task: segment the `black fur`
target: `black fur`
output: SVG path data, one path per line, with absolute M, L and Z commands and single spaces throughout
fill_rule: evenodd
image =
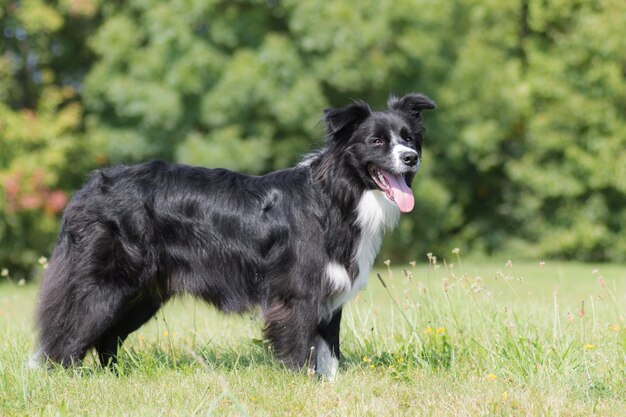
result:
M 280 359 L 293 369 L 316 363 L 310 349 L 325 340 L 335 357 L 339 357 L 340 306 L 325 314 L 324 303 L 335 291 L 324 271 L 330 261 L 345 267 L 352 282 L 360 272 L 354 255 L 362 232 L 357 222 L 357 206 L 364 191 L 378 189 L 367 170 L 370 163 L 386 168 L 391 150 L 368 142 L 374 137 L 381 137 L 389 143 L 391 132 L 407 134 L 407 146 L 420 152 L 422 130 L 419 111 L 435 106 L 431 100 L 419 94 L 410 94 L 400 99 L 391 98 L 386 112 L 372 112 L 366 103 L 355 103 L 341 109 L 326 110 L 325 117 L 328 133 L 326 147 L 310 155 L 298 166 L 261 176 L 249 176 L 221 169 L 206 169 L 156 161 L 134 166 L 120 166 L 96 171 L 84 187 L 77 192 L 65 210 L 58 242 L 42 282 L 37 312 L 41 358 L 67 365 L 80 362 L 91 347 L 96 348 L 102 365 L 114 363 L 118 344 L 153 316 L 168 299 L 184 291 L 205 300 L 225 312 L 244 312 L 260 305 L 265 321 L 265 334 Z M 406 172 L 406 181 L 410 185 L 414 172 Z

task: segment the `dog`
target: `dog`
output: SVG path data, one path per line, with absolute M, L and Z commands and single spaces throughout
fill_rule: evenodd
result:
M 42 279 L 36 315 L 39 334 L 38 361 L 51 361 L 67 366 L 80 363 L 90 348 L 95 348 L 102 367 L 114 366 L 119 343 L 150 319 L 169 298 L 182 293 L 192 294 L 227 313 L 241 313 L 259 307 L 264 321 L 264 334 L 278 359 L 291 369 L 311 369 L 331 379 L 335 377 L 340 356 L 339 334 L 343 305 L 365 285 L 385 230 L 396 226 L 401 212 L 411 212 L 415 202 L 410 186 L 420 165 L 423 134 L 421 111 L 435 108 L 435 103 L 423 94 L 411 93 L 399 98 L 391 96 L 386 111 L 374 112 L 365 102 L 355 101 L 342 108 L 326 109 L 323 116 L 327 133 L 324 147 L 306 156 L 297 166 L 260 176 L 252 176 L 221 169 L 210 169 L 156 161 L 138 165 L 112 167 L 96 171 L 65 208 L 57 244 Z

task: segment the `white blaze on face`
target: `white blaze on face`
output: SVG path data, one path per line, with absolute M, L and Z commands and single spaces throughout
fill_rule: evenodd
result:
M 396 134 L 392 134 L 392 139 L 390 144 L 392 147 L 392 151 L 394 168 L 399 172 L 406 171 L 416 172 L 419 168 L 420 164 L 419 156 L 416 150 L 401 143 L 399 138 Z M 402 160 L 402 155 L 407 153 L 407 152 L 411 153 L 418 157 L 416 165 L 411 167 L 405 164 Z

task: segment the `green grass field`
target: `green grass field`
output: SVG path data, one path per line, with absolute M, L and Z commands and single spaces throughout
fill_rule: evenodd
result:
M 476 263 L 455 261 L 455 265 L 421 263 L 380 269 L 372 273 L 367 289 L 345 307 L 342 328 L 343 355 L 337 380 L 332 383 L 304 373 L 289 372 L 276 362 L 261 338 L 261 320 L 254 314 L 228 317 L 191 298 L 173 301 L 153 320 L 128 338 L 119 356 L 118 375 L 98 368 L 90 355 L 82 368 L 48 370 L 27 368 L 34 341 L 32 318 L 37 286 L 21 286 L 3 277 L 0 286 L 0 416 L 45 416 L 110 415 L 153 416 L 231 415 L 272 416 L 420 415 L 447 416 L 503 415 L 624 416 L 626 404 L 626 266 L 561 263 L 509 263 L 505 260 Z M 374 273 L 381 273 L 386 289 Z

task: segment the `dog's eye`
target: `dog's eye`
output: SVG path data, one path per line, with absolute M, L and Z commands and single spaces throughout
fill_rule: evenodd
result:
M 407 136 L 403 139 L 407 142 L 412 142 L 413 140 L 413 138 L 409 136 Z
M 384 143 L 382 139 L 378 138 L 373 138 L 375 139 L 372 139 L 371 143 L 374 145 L 383 145 Z

